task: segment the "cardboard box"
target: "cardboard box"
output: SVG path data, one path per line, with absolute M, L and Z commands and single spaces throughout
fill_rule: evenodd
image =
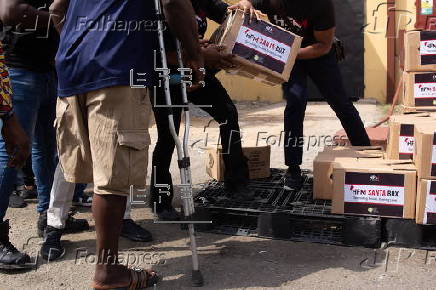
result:
M 423 179 L 418 181 L 417 197 L 416 208 L 416 221 L 418 224 L 429 225 L 436 225 L 436 180 L 431 180 Z
M 436 108 L 434 107 L 427 107 L 429 106 L 423 107 L 413 107 L 402 105 L 400 105 L 398 111 L 399 114 L 405 114 L 414 113 L 427 112 L 431 113 L 432 112 L 436 112 Z
M 409 107 L 425 107 L 436 108 L 436 72 L 403 72 L 404 87 L 402 104 Z
M 405 35 L 405 62 L 404 67 L 405 71 L 410 72 L 422 71 L 427 72 L 432 71 L 436 71 L 436 31 L 408 31 Z
M 387 159 L 398 160 L 413 160 L 413 155 L 415 151 L 415 140 L 414 129 L 416 124 L 423 123 L 432 123 L 436 122 L 436 117 L 428 113 L 416 113 L 418 114 L 396 115 L 391 117 L 389 121 L 389 130 L 387 152 Z
M 366 131 L 370 139 L 371 145 L 372 146 L 379 146 L 383 148 L 384 149 L 386 149 L 387 145 L 388 131 L 388 127 L 379 127 L 377 128 L 365 128 Z M 337 145 L 344 146 L 351 146 L 351 142 L 349 140 L 345 131 L 346 130 L 340 130 L 334 135 L 336 136 L 335 140 L 340 140 L 338 141 L 342 143 Z M 343 137 L 346 136 L 346 138 Z
M 436 179 L 436 122 L 432 123 L 419 124 L 415 125 L 415 148 L 414 161 L 417 168 L 418 176 L 421 179 Z
M 333 181 L 332 176 L 334 163 L 343 161 L 348 158 L 365 158 L 369 162 L 373 159 L 383 159 L 383 152 L 381 147 L 326 147 L 323 152 L 320 152 L 313 162 L 313 172 L 314 176 L 313 185 L 313 195 L 314 199 L 331 200 L 333 196 Z
M 235 61 L 239 66 L 236 70 L 228 72 L 255 79 L 270 85 L 274 85 L 281 84 L 288 81 L 298 53 L 301 46 L 302 38 L 268 22 L 263 20 L 249 22 L 249 17 L 244 17 L 244 12 L 240 10 L 236 10 L 229 13 L 227 18 L 210 39 L 215 43 L 226 47 L 225 53 L 230 53 L 235 55 Z
M 248 158 L 249 175 L 250 179 L 256 179 L 267 178 L 271 176 L 270 167 L 270 156 L 271 150 L 270 146 L 265 146 L 261 147 L 242 147 L 244 156 Z M 224 181 L 225 165 L 224 165 L 222 148 L 218 147 L 219 148 L 208 148 L 207 151 L 206 171 L 209 176 L 219 181 Z
M 416 169 L 412 162 L 385 160 L 380 159 L 375 162 L 368 163 L 361 160 L 340 162 L 335 163 L 333 172 L 334 184 L 334 192 L 332 206 L 332 213 L 369 216 L 375 216 L 410 219 L 415 219 L 416 193 Z

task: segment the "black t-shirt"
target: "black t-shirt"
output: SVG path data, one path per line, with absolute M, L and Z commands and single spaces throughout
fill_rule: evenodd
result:
M 335 19 L 334 6 L 331 0 L 282 0 L 282 9 L 278 8 L 279 10 L 272 8 L 270 4 L 271 0 L 252 0 L 253 5 L 258 9 L 267 14 L 271 22 L 295 33 L 303 37 L 302 47 L 305 47 L 317 42 L 314 36 L 314 31 L 323 31 L 335 27 Z M 286 20 L 283 18 L 285 17 L 289 18 Z
M 18 28 L 16 27 L 3 27 L 2 32 L 0 32 L 0 40 L 3 44 L 5 55 L 6 65 L 12 68 L 22 68 L 38 72 L 47 72 L 54 69 L 54 62 L 59 43 L 59 35 L 52 25 L 48 28 L 39 28 L 35 30 Z M 53 0 L 27 0 L 25 2 L 36 8 L 47 11 Z

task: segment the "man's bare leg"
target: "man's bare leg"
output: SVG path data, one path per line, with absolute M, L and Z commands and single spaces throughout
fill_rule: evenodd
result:
M 98 261 L 96 268 L 94 279 L 95 283 L 101 286 L 108 286 L 121 287 L 129 285 L 130 281 L 130 276 L 129 271 L 125 266 L 117 265 L 118 249 L 118 245 L 122 222 L 126 207 L 126 197 L 111 195 L 100 195 L 96 194 L 93 199 L 92 210 L 94 218 L 97 237 L 96 244 L 96 248 L 98 255 Z

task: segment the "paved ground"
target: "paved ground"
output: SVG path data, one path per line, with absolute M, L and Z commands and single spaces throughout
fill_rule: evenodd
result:
M 271 288 L 296 289 L 435 289 L 436 253 L 416 252 L 404 249 L 374 250 L 359 248 L 348 248 L 306 243 L 298 243 L 242 237 L 233 237 L 199 233 L 198 237 L 201 265 L 206 281 L 205 289 L 267 289 Z M 133 217 L 154 234 L 155 242 L 146 244 L 134 243 L 121 238 L 121 245 L 125 259 L 134 264 L 144 267 L 154 267 L 166 277 L 157 289 L 188 289 L 190 285 L 190 253 L 187 248 L 186 234 L 180 230 L 178 226 L 153 224 L 152 215 L 148 208 L 134 208 Z M 89 289 L 93 268 L 95 231 L 65 236 L 67 253 L 63 260 L 47 264 L 40 260 L 38 269 L 27 273 L 5 274 L 0 272 L 0 289 Z M 282 129 L 282 117 L 284 104 L 269 105 L 258 103 L 238 103 L 243 131 L 246 145 L 253 145 L 260 130 L 262 137 L 275 135 L 279 136 Z M 12 239 L 15 244 L 31 253 L 37 253 L 41 240 L 33 237 L 36 230 L 36 221 L 35 204 L 31 204 L 27 209 L 8 210 L 8 218 L 12 220 Z M 321 103 L 309 105 L 306 121 L 306 134 L 315 136 L 332 134 L 341 128 L 333 113 L 326 105 Z M 195 183 L 201 183 L 207 180 L 204 168 L 204 153 L 202 141 L 193 146 L 193 154 L 192 169 Z M 371 104 L 359 104 L 358 108 L 367 126 L 381 118 L 384 109 Z M 204 125 L 209 120 L 197 112 L 192 132 L 192 142 L 205 139 Z M 272 146 L 272 167 L 282 167 L 282 151 L 279 146 Z M 317 144 L 309 147 L 305 159 L 305 167 L 310 168 L 313 157 L 322 147 Z M 209 134 L 208 145 L 216 141 L 216 124 L 206 130 Z M 81 210 L 77 217 L 87 218 L 93 227 L 94 222 L 88 210 Z M 155 129 L 152 129 L 152 138 L 156 137 Z M 177 173 L 175 163 L 172 169 Z

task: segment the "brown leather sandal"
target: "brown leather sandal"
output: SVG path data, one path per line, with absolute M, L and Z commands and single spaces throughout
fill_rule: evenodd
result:
M 94 282 L 93 288 L 97 290 L 105 289 L 106 290 L 126 290 L 145 289 L 153 286 L 157 284 L 160 279 L 156 272 L 152 270 L 144 270 L 138 267 L 130 268 L 131 280 L 129 286 L 120 287 L 114 286 L 116 287 L 109 287 L 99 286 Z

